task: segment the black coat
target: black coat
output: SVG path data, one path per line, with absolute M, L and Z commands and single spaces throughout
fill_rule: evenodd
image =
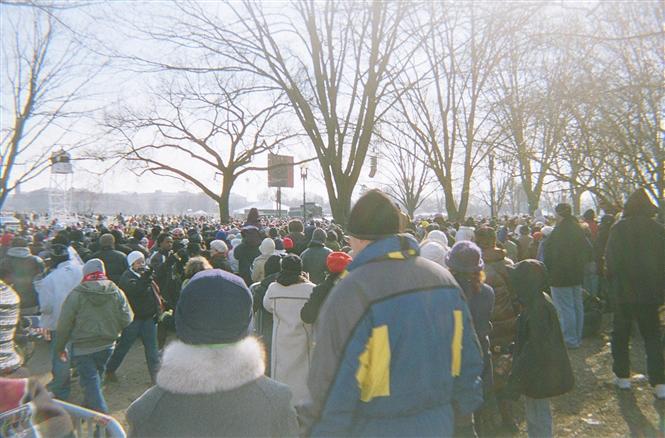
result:
M 91 255 L 90 258 L 97 258 L 103 261 L 105 266 L 107 277 L 116 284 L 119 284 L 120 279 L 123 274 L 128 268 L 126 255 L 119 251 L 109 248 L 105 248 Z
M 335 284 L 340 274 L 329 274 L 325 279 L 325 280 L 313 288 L 312 293 L 308 301 L 304 305 L 300 312 L 301 320 L 305 323 L 310 324 L 314 324 L 318 317 L 321 308 L 327 296 Z
M 548 287 L 545 268 L 539 261 L 528 260 L 518 264 L 513 268 L 508 268 L 511 286 L 516 292 L 523 309 L 518 319 L 518 328 L 511 373 L 509 380 L 509 393 L 522 394 L 535 399 L 554 397 L 570 391 L 574 385 L 574 376 L 561 330 L 556 310 L 548 295 L 544 292 Z
M 142 276 L 140 277 L 128 269 L 122 275 L 119 282 L 119 286 L 124 292 L 134 313 L 134 319 L 144 320 L 153 318 L 157 315 L 158 309 L 158 302 L 152 284 L 150 276 Z
M 248 286 L 252 285 L 251 272 L 251 267 L 254 259 L 260 255 L 260 251 L 258 246 L 252 246 L 244 241 L 234 249 L 233 254 L 236 260 L 238 260 L 239 274 L 245 281 Z
M 650 217 L 656 207 L 651 205 L 649 200 L 631 195 L 624 211 L 624 217 L 611 228 L 606 248 L 606 262 L 607 276 L 616 280 L 618 287 L 617 302 L 660 305 L 664 303 L 665 289 L 665 227 Z
M 581 226 L 574 217 L 566 217 L 555 228 L 545 242 L 544 247 L 544 262 L 549 273 L 550 284 L 554 287 L 565 287 L 582 285 L 584 277 L 584 269 L 586 264 L 592 260 L 592 247 Z

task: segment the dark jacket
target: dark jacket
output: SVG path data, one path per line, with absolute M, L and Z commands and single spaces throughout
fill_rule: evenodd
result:
M 623 216 L 611 229 L 606 249 L 606 262 L 607 276 L 615 279 L 618 287 L 618 294 L 617 299 L 619 303 L 631 303 L 661 305 L 664 301 L 665 289 L 665 227 L 654 220 L 652 216 L 656 210 L 646 194 L 639 191 L 630 196 L 626 204 Z
M 97 258 L 103 261 L 108 278 L 115 283 L 119 285 L 120 278 L 128 268 L 127 260 L 125 254 L 111 248 L 105 248 L 93 254 L 92 254 L 90 258 Z
M 317 284 L 323 282 L 328 271 L 327 270 L 326 262 L 328 255 L 333 251 L 319 243 L 310 243 L 309 247 L 301 254 L 303 269 L 303 271 L 308 273 L 310 282 Z
M 287 386 L 265 377 L 262 349 L 258 341 L 250 337 L 236 343 L 220 348 L 187 345 L 179 341 L 174 341 L 166 347 L 157 377 L 157 385 L 147 391 L 129 407 L 126 416 L 130 426 L 129 437 L 296 437 L 298 431 L 295 411 L 291 404 L 291 393 Z
M 287 251 L 293 254 L 300 255 L 307 247 L 309 241 L 304 233 L 300 232 L 293 232 L 286 236 L 293 240 L 294 245 L 293 249 Z
M 531 398 L 540 399 L 561 395 L 571 390 L 574 385 L 574 376 L 561 330 L 556 310 L 550 298 L 545 292 L 548 288 L 547 273 L 543 264 L 535 260 L 526 260 L 509 269 L 510 285 L 516 292 L 523 309 L 518 321 L 518 333 L 513 355 L 512 369 L 508 385 L 508 392 L 517 395 L 522 394 Z
M 482 404 L 482 386 L 480 377 L 483 367 L 480 351 L 467 306 L 460 290 L 451 274 L 440 266 L 419 256 L 417 243 L 411 236 L 399 235 L 375 241 L 355 256 L 348 268 L 348 273 L 334 288 L 325 302 L 316 325 L 314 352 L 308 380 L 312 403 L 304 408 L 301 419 L 312 436 L 450 436 L 453 432 L 454 420 L 453 405 L 459 414 L 468 415 Z
M 236 247 L 233 252 L 233 256 L 238 262 L 238 273 L 245 281 L 248 286 L 252 284 L 251 271 L 251 267 L 254 259 L 260 255 L 259 245 L 253 246 L 244 241 Z
M 571 216 L 563 219 L 554 229 L 544 244 L 544 263 L 549 273 L 550 284 L 554 287 L 562 287 L 577 286 L 583 284 L 585 265 L 592 260 L 592 250 L 591 245 L 578 221 Z
M 149 257 L 149 251 L 144 246 L 139 243 L 141 242 L 132 237 L 127 242 L 126 246 L 133 251 L 138 251 L 142 253 L 146 259 Z
M 134 319 L 143 320 L 154 318 L 157 314 L 159 306 L 157 298 L 154 291 L 151 279 L 148 275 L 144 275 L 140 276 L 128 269 L 123 274 L 120 279 L 119 286 L 124 292 L 134 313 Z
M 325 280 L 313 288 L 312 293 L 308 301 L 304 305 L 300 313 L 302 322 L 309 324 L 314 324 L 318 317 L 320 309 L 338 279 L 340 274 L 334 273 L 329 273 Z

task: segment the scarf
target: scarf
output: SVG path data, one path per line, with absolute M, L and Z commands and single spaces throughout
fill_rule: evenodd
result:
M 398 234 L 372 242 L 354 257 L 353 261 L 348 265 L 345 271 L 340 274 L 340 278 L 344 278 L 350 272 L 366 264 L 386 260 L 406 260 L 407 258 L 414 257 L 419 255 L 419 246 L 417 241 L 409 234 Z
M 92 281 L 96 281 L 107 280 L 107 276 L 102 272 L 98 271 L 87 274 L 83 277 L 82 282 Z

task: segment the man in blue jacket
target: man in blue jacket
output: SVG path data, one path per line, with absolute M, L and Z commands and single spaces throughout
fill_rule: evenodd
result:
M 374 190 L 361 197 L 350 213 L 348 228 L 354 259 L 324 304 L 315 333 L 315 345 L 308 383 L 312 401 L 302 411 L 305 433 L 314 436 L 449 436 L 454 433 L 454 415 L 468 415 L 482 404 L 481 373 L 484 365 L 467 306 L 452 275 L 442 267 L 419 256 L 417 242 L 409 236 L 401 234 L 401 213 L 384 193 Z

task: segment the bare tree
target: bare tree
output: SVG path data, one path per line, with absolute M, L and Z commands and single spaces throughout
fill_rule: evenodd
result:
M 85 97 L 83 91 L 94 75 L 82 68 L 82 51 L 76 42 L 59 39 L 59 29 L 53 11 L 44 12 L 43 8 L 27 8 L 21 11 L 11 10 L 14 4 L 2 4 L 2 24 L 4 28 L 1 53 L 4 70 L 0 110 L 2 117 L 0 140 L 0 209 L 9 195 L 19 185 L 34 179 L 48 168 L 51 152 L 57 149 L 72 150 L 88 143 L 80 133 L 76 139 L 72 136 L 73 127 L 89 108 L 82 108 Z
M 403 207 L 412 219 L 416 211 L 434 190 L 432 186 L 434 179 L 428 164 L 416 155 L 417 147 L 417 141 L 408 129 L 397 129 L 393 126 L 387 126 L 375 138 L 375 150 L 384 163 L 380 172 L 388 182 L 385 188 L 386 193 Z
M 196 71 L 224 70 L 252 76 L 284 92 L 297 119 L 315 151 L 322 171 L 333 215 L 338 222 L 345 223 L 350 209 L 351 197 L 363 167 L 375 124 L 392 105 L 395 91 L 392 82 L 414 52 L 411 48 L 418 42 L 403 24 L 415 8 L 410 2 L 352 2 L 335 0 L 319 3 L 312 0 L 299 0 L 288 6 L 246 1 L 224 5 L 228 12 L 224 20 L 197 3 L 178 4 L 178 17 L 165 26 L 150 31 L 151 38 L 203 54 L 198 60 L 154 60 L 148 62 L 155 67 Z
M 199 75 L 183 74 L 179 82 L 173 81 L 153 93 L 154 101 L 152 108 L 146 111 L 124 108 L 107 117 L 106 126 L 122 138 L 121 149 L 113 152 L 110 156 L 129 162 L 133 171 L 140 175 L 147 173 L 172 177 L 192 183 L 218 204 L 221 221 L 229 221 L 229 200 L 233 186 L 237 179 L 246 172 L 267 169 L 251 165 L 253 159 L 260 154 L 272 150 L 294 136 L 278 125 L 286 104 L 279 93 L 262 93 L 263 105 L 254 105 L 257 89 L 252 85 L 245 85 L 219 74 Z
M 511 33 L 519 18 L 508 19 L 512 9 L 503 10 L 487 5 L 458 5 L 430 3 L 426 23 L 421 27 L 424 31 L 423 55 L 430 73 L 415 83 L 400 101 L 403 115 L 419 140 L 419 146 L 444 191 L 446 207 L 449 217 L 454 220 L 464 219 L 470 200 L 472 176 L 496 139 L 495 125 L 491 124 L 489 117 L 493 110 L 492 103 L 487 97 L 490 80 L 505 51 L 506 39 L 503 35 Z M 416 65 L 414 71 L 422 70 L 422 66 Z

